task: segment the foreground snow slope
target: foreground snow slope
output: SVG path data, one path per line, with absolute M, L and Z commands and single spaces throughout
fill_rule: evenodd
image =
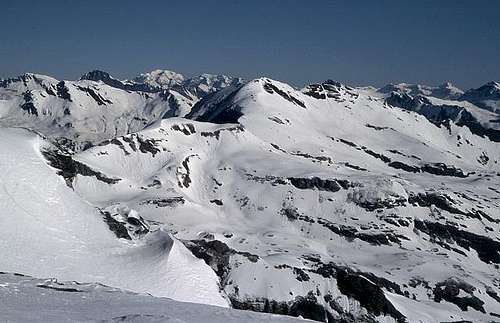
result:
M 290 323 L 307 321 L 289 317 L 265 314 L 261 314 L 190 303 L 177 302 L 166 298 L 157 298 L 142 294 L 137 294 L 98 284 L 85 284 L 74 282 L 59 282 L 53 279 L 42 280 L 26 276 L 0 273 L 0 321 L 6 322 L 115 322 L 210 323 L 226 322 L 231 323 L 268 322 L 277 322 Z
M 163 230 L 159 230 L 140 241 L 130 242 L 117 239 L 109 229 L 103 219 L 103 215 L 94 207 L 85 201 L 80 199 L 46 163 L 40 150 L 49 145 L 38 136 L 21 129 L 0 129 L 0 150 L 6 153 L 0 154 L 0 183 L 2 192 L 0 200 L 0 208 L 2 212 L 0 219 L 0 247 L 3 251 L 0 260 L 0 268 L 5 271 L 19 272 L 31 275 L 81 281 L 98 282 L 139 292 L 146 292 L 156 296 L 169 297 L 179 300 L 227 306 L 227 302 L 219 295 L 217 278 L 213 272 L 203 261 L 196 258 L 179 242 Z

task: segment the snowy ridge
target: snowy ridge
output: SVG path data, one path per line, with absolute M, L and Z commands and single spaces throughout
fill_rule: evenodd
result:
M 198 83 L 214 88 L 186 105 L 185 119 L 169 110 L 137 131 L 124 130 L 75 153 L 58 140 L 55 145 L 24 130 L 2 129 L 1 146 L 15 155 L 1 158 L 2 180 L 8 193 L 0 201 L 12 217 L 2 216 L 3 250 L 22 250 L 25 257 L 20 260 L 13 251 L 0 263 L 0 270 L 70 280 L 93 282 L 177 299 L 308 318 L 319 321 L 380 322 L 493 321 L 500 313 L 500 283 L 497 278 L 500 262 L 500 149 L 495 137 L 494 113 L 469 102 L 401 91 L 384 94 L 369 88 L 358 89 L 330 80 L 298 89 L 265 77 L 244 83 L 222 79 L 219 90 L 214 77 Z M 82 80 L 93 86 L 130 95 L 157 95 L 152 92 L 131 93 L 96 81 Z M 14 226 L 41 238 L 35 250 L 30 250 L 31 241 L 12 232 Z M 101 264 L 97 270 L 84 265 L 92 254 Z M 20 108 L 12 102 L 12 109 L 3 114 L 2 125 L 8 125 L 8 117 Z M 174 93 L 186 99 L 186 92 L 169 89 L 157 93 Z M 34 129 L 50 138 L 51 127 Z M 31 258 L 39 254 L 47 256 L 33 266 Z M 55 205 L 61 210 L 57 219 L 51 214 Z M 25 193 L 40 197 L 29 201 L 23 199 Z M 116 258 L 111 250 L 127 256 Z M 76 129 L 74 138 L 83 135 Z

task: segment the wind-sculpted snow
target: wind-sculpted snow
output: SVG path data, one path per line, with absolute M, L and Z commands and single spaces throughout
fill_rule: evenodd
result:
M 110 138 L 77 153 L 45 144 L 36 156 L 22 159 L 21 166 L 5 155 L 3 169 L 10 159 L 9 188 L 17 175 L 26 178 L 32 187 L 43 174 L 51 185 L 33 194 L 51 202 L 46 194 L 57 188 L 65 198 L 58 201 L 62 208 L 70 206 L 79 222 L 89 224 L 98 251 L 93 250 L 106 268 L 124 267 L 106 252 L 120 247 L 133 254 L 128 263 L 141 273 L 141 280 L 130 282 L 127 273 L 116 277 L 109 272 L 70 278 L 62 264 L 72 262 L 67 254 L 78 247 L 66 242 L 55 266 L 46 265 L 47 271 L 37 272 L 27 264 L 7 267 L 11 271 L 96 282 L 183 300 L 175 291 L 198 294 L 191 280 L 204 281 L 205 302 L 212 304 L 228 302 L 234 308 L 304 317 L 319 321 L 374 322 L 441 322 L 460 321 L 487 322 L 500 317 L 499 245 L 500 215 L 500 145 L 447 113 L 447 121 L 433 119 L 433 115 L 389 101 L 386 95 L 369 88 L 356 89 L 331 80 L 309 86 L 299 91 L 286 84 L 262 77 L 244 84 L 232 85 L 203 97 L 185 118 L 174 117 L 158 120 L 140 131 Z M 3 136 L 6 145 L 12 141 L 19 147 L 35 135 L 19 139 L 20 129 L 14 135 Z M 176 246 L 182 256 L 182 266 L 168 267 Z M 451 101 L 422 96 L 429 106 L 451 105 Z M 168 284 L 147 284 L 151 281 L 165 282 L 164 277 L 182 277 L 174 289 Z M 23 215 L 22 227 L 31 232 L 41 226 Z M 478 108 L 471 103 L 455 102 L 473 115 Z M 63 225 L 54 220 L 50 228 L 60 230 L 73 222 L 73 217 Z M 170 243 L 163 253 L 156 243 L 157 239 Z M 37 172 L 26 173 L 22 168 L 37 165 Z M 11 235 L 5 245 L 23 240 Z M 23 214 L 20 208 L 11 208 L 8 214 Z M 13 256 L 3 266 L 17 262 Z M 12 219 L 3 230 L 17 223 Z M 52 218 L 43 211 L 45 222 Z M 167 266 L 161 264 L 165 252 Z M 189 271 L 183 277 L 180 268 Z M 79 238 L 84 247 L 87 240 Z M 40 200 L 37 205 L 48 207 Z
M 2 191 L 0 202 L 2 213 L 0 220 L 0 247 L 3 251 L 0 260 L 0 268 L 5 271 L 25 273 L 31 275 L 81 281 L 98 282 L 139 292 L 147 292 L 156 296 L 171 297 L 179 300 L 205 303 L 223 306 L 228 304 L 218 293 L 217 278 L 208 266 L 190 254 L 183 244 L 163 230 L 157 230 L 139 239 L 129 241 L 117 239 L 106 223 L 106 219 L 98 208 L 81 199 L 48 164 L 41 152 L 52 147 L 38 136 L 21 129 L 1 129 L 0 148 L 5 154 L 0 155 L 0 183 Z M 128 218 L 132 237 L 144 235 L 144 231 L 136 232 L 141 220 L 138 215 L 125 208 L 108 208 L 101 209 L 117 221 Z M 137 221 L 130 221 L 133 216 Z

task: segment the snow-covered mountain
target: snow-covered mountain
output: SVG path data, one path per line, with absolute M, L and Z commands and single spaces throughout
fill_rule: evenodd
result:
M 167 70 L 155 70 L 148 73 L 144 73 L 137 76 L 133 79 L 133 83 L 145 84 L 153 88 L 167 89 L 172 87 L 181 85 L 185 78 L 182 74 Z
M 452 100 L 460 98 L 464 93 L 463 91 L 455 86 L 451 82 L 447 82 L 435 87 L 417 84 L 409 84 L 405 83 L 393 84 L 389 84 L 377 90 L 382 93 L 388 94 L 392 92 L 399 92 L 408 94 L 412 96 L 420 95 L 436 97 L 442 99 L 450 99 Z
M 206 94 L 214 92 L 232 84 L 241 83 L 241 79 L 204 74 L 198 77 L 186 79 L 181 75 L 168 71 L 154 71 L 140 76 L 131 81 L 121 81 L 104 72 L 96 70 L 85 74 L 77 81 L 59 81 L 51 77 L 34 74 L 25 74 L 13 79 L 0 80 L 0 125 L 7 127 L 23 127 L 35 130 L 54 140 L 64 141 L 79 150 L 112 138 L 141 130 L 162 118 L 185 115 L 190 112 L 191 107 Z
M 0 108 L 0 147 L 7 152 L 0 159 L 2 189 L 0 227 L 0 246 L 5 252 L 0 261 L 0 270 L 89 283 L 96 283 L 172 299 L 264 312 L 289 315 L 330 322 L 397 322 L 492 321 L 500 317 L 500 150 L 495 113 L 464 99 L 465 94 L 453 98 L 398 90 L 386 92 L 370 88 L 355 88 L 330 80 L 298 89 L 266 77 L 250 81 L 203 75 L 192 80 L 170 73 L 154 72 L 132 81 L 120 81 L 101 73 L 87 74 L 81 81 L 60 81 L 36 75 L 2 82 Z M 92 137 L 84 124 L 62 132 L 57 125 L 67 120 L 77 123 L 75 115 L 105 119 L 106 128 Z M 103 107 L 77 87 L 88 87 L 110 102 Z M 75 142 L 86 138 L 86 148 L 74 151 L 61 137 Z M 148 121 L 142 125 L 128 125 L 138 113 Z M 187 98 L 181 114 L 172 100 Z M 481 100 L 495 101 L 493 94 L 481 96 Z M 119 131 L 109 131 L 108 127 L 123 123 Z M 65 106 L 75 113 L 64 116 Z M 23 98 L 28 91 L 35 99 Z
M 495 82 L 491 82 L 477 89 L 472 89 L 459 96 L 447 96 L 437 95 L 433 92 L 429 92 L 426 95 L 421 92 L 409 90 L 403 87 L 391 92 L 381 89 L 377 92 L 383 93 L 388 104 L 419 113 L 426 117 L 428 120 L 438 125 L 441 124 L 447 125 L 451 122 L 461 126 L 466 126 L 476 135 L 488 137 L 490 140 L 500 142 L 500 109 L 496 109 L 500 106 L 500 86 Z M 383 89 L 390 89 L 387 86 Z
M 469 101 L 477 105 L 477 106 L 493 112 L 500 115 L 500 82 L 490 82 L 476 89 L 471 89 L 464 93 L 461 99 Z

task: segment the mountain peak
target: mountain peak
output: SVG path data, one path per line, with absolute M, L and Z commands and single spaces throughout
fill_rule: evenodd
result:
M 84 74 L 80 77 L 80 80 L 103 81 L 103 82 L 106 80 L 114 79 L 109 73 L 99 70 L 95 69 L 97 70 L 93 70 Z
M 143 73 L 133 78 L 133 81 L 137 83 L 144 83 L 154 87 L 163 88 L 181 84 L 186 78 L 181 74 L 173 71 L 157 69 L 147 73 Z

